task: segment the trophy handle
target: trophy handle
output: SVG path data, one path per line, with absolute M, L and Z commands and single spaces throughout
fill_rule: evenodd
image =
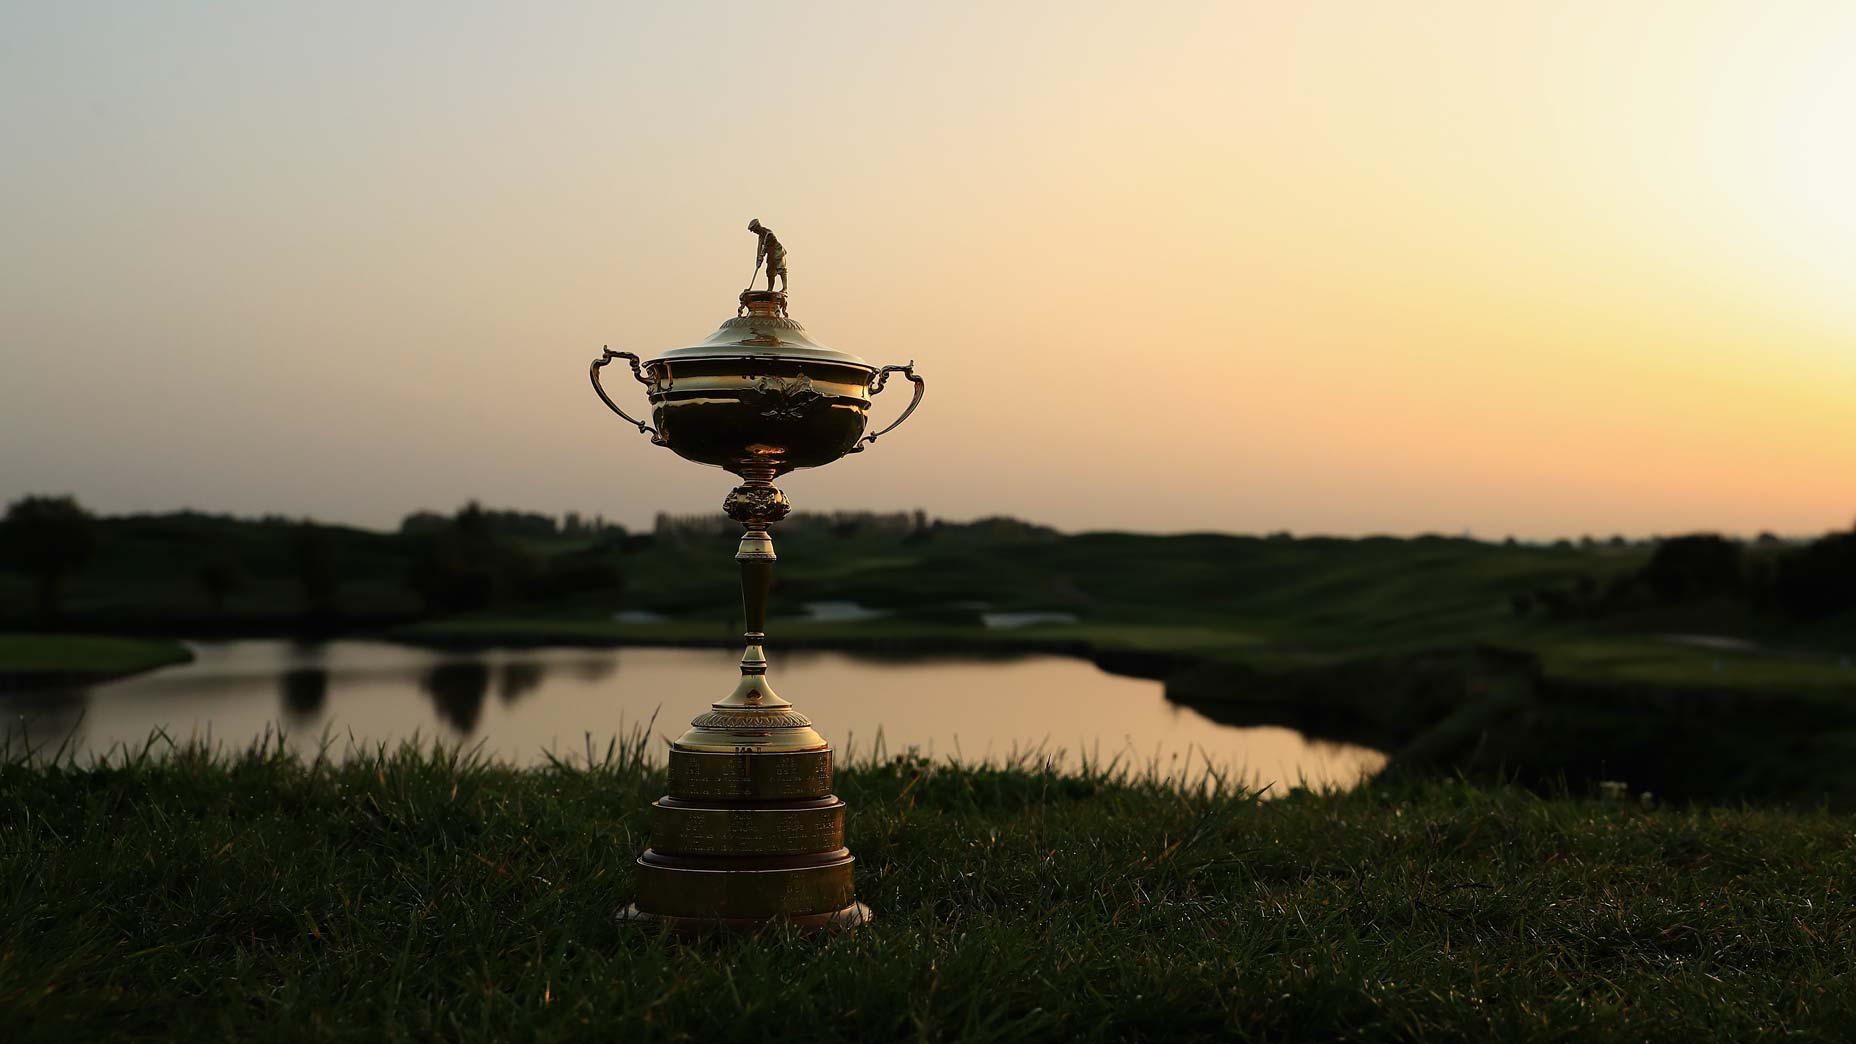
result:
M 878 437 L 893 430 L 906 421 L 919 405 L 925 392 L 925 384 L 922 378 L 914 372 L 912 359 L 907 365 L 891 365 L 882 367 L 872 385 L 870 393 L 872 399 L 883 390 L 891 373 L 902 373 L 915 386 L 912 399 L 908 406 L 895 421 L 878 431 L 863 437 L 860 441 L 850 452 L 862 452 L 866 447 L 861 443 L 874 443 Z
M 600 399 L 617 415 L 637 427 L 640 433 L 651 433 L 653 445 L 666 445 L 665 440 L 657 429 L 629 415 L 610 398 L 601 385 L 599 370 L 616 358 L 628 359 L 634 377 L 640 383 L 651 387 L 652 381 L 641 372 L 639 356 L 629 352 L 614 351 L 602 345 L 602 357 L 593 361 L 590 366 L 589 373 L 592 384 Z

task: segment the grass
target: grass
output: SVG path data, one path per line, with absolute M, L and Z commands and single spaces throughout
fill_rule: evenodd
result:
M 134 672 L 188 661 L 192 656 L 181 642 L 170 639 L 138 639 L 77 635 L 0 633 L 0 672 L 27 674 L 114 674 Z
M 1756 693 L 1785 692 L 1829 697 L 1847 703 L 1856 692 L 1856 669 L 1847 657 L 1776 654 L 1752 650 L 1695 648 L 1667 640 L 1614 639 L 1538 643 L 1536 647 L 1548 674 L 1569 679 L 1740 690 Z
M 1848 978 L 1856 968 L 1856 819 L 1823 811 L 1665 808 L 1441 782 L 1261 801 L 1231 784 L 1099 767 L 1052 775 L 1027 762 L 998 768 L 875 759 L 839 771 L 862 897 L 879 911 L 870 929 L 822 941 L 782 932 L 682 942 L 626 928 L 612 916 L 630 897 L 632 857 L 644 846 L 644 810 L 663 780 L 636 739 L 584 763 L 521 771 L 451 752 L 403 748 L 305 764 L 271 746 L 231 755 L 156 746 L 86 767 L 11 754 L 0 765 L 0 1016 L 11 1040 L 138 1039 L 1114 1040 L 1175 1039 L 1843 1040 L 1856 1015 Z

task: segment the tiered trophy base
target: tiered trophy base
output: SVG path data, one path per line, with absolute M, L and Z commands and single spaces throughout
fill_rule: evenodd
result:
M 682 935 L 694 935 L 713 932 L 751 932 L 765 929 L 775 923 L 785 923 L 805 932 L 849 930 L 867 923 L 875 917 L 870 908 L 859 901 L 834 913 L 783 917 L 778 919 L 750 918 L 685 917 L 653 914 L 641 911 L 636 904 L 630 904 L 622 911 L 621 919 Z
M 637 901 L 623 912 L 623 918 L 680 931 L 757 928 L 784 922 L 802 929 L 848 929 L 867 923 L 873 915 L 854 895 L 852 855 L 843 843 L 845 804 L 830 792 L 832 749 L 707 751 L 685 749 L 679 742 L 670 751 L 669 793 L 653 802 L 651 847 L 637 860 Z

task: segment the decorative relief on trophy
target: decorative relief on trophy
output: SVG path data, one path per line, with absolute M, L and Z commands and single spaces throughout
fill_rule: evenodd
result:
M 863 448 L 907 420 L 919 404 L 926 386 L 911 364 L 879 367 L 816 342 L 787 312 L 786 251 L 772 231 L 754 220 L 748 228 L 758 236 L 755 278 L 765 264 L 769 289 L 742 291 L 737 314 L 703 341 L 643 360 L 633 353 L 605 349 L 589 370 L 596 394 L 616 415 L 684 458 L 730 471 L 743 481 L 724 498 L 724 512 L 745 527 L 735 556 L 741 567 L 746 642 L 736 689 L 696 718 L 670 748 L 669 792 L 652 804 L 652 845 L 638 860 L 638 898 L 626 916 L 675 928 L 757 925 L 784 919 L 803 927 L 852 927 L 867 921 L 871 912 L 854 898 L 851 854 L 843 845 L 844 803 L 830 793 L 832 748 L 804 717 L 770 687 L 763 648 L 766 611 L 776 557 L 768 528 L 789 514 L 790 502 L 771 480 L 794 469 L 822 466 Z M 628 415 L 602 388 L 599 371 L 618 357 L 627 360 L 652 409 L 652 424 Z M 894 372 L 907 376 L 915 392 L 895 422 L 866 435 L 870 404 Z
M 766 407 L 761 414 L 764 418 L 796 418 L 824 395 L 815 389 L 809 377 L 801 373 L 792 379 L 762 378 L 755 388 L 764 397 Z
M 772 486 L 758 487 L 743 485 L 730 492 L 724 501 L 724 512 L 731 519 L 744 525 L 753 524 L 767 525 L 784 519 L 790 510 L 790 503 L 783 492 Z

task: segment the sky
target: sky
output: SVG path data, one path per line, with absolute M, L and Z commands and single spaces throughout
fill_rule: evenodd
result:
M 914 360 L 929 389 L 921 411 L 868 453 L 780 480 L 798 510 L 916 509 L 953 519 L 1006 513 L 1074 530 L 1610 536 L 1709 530 L 1809 534 L 1849 525 L 1856 502 L 1856 4 L 1828 2 L 1026 3 L 48 3 L 0 3 L 0 499 L 66 491 L 103 513 L 189 508 L 390 526 L 409 511 L 483 502 L 647 524 L 656 512 L 716 511 L 733 479 L 655 448 L 599 405 L 583 375 L 603 344 L 647 354 L 698 341 L 729 315 L 754 263 L 749 217 L 774 227 L 789 250 L 792 313 L 822 342 L 881 364 Z M 906 399 L 886 392 L 873 412 L 892 417 Z

